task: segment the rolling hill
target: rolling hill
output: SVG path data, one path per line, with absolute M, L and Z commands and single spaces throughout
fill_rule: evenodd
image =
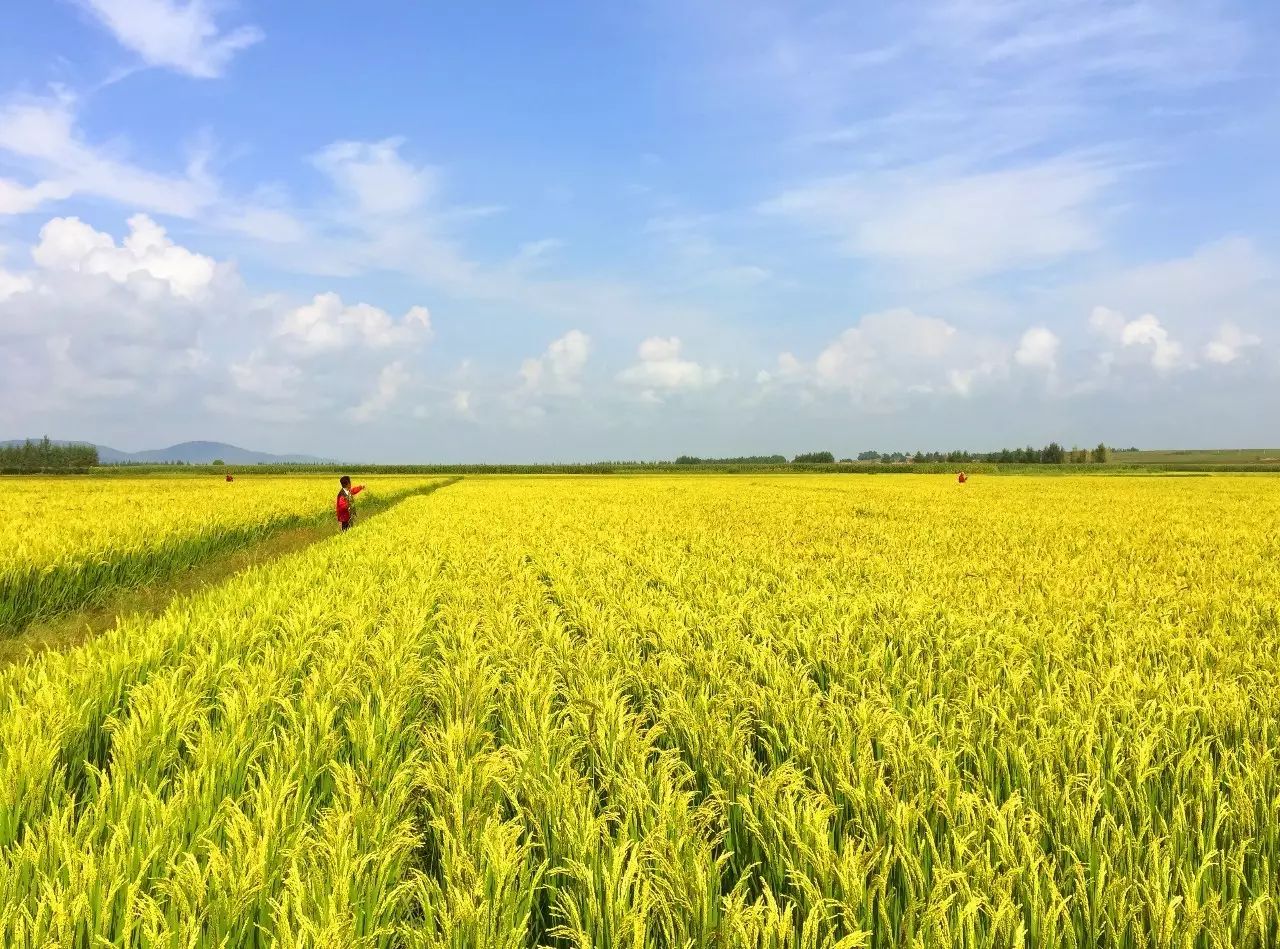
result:
M 315 464 L 332 463 L 330 459 L 324 459 L 314 456 L 298 454 L 275 454 L 246 449 L 226 443 L 207 441 L 189 441 L 163 448 L 131 452 L 121 451 L 108 446 L 97 445 L 100 462 L 104 464 L 160 464 L 181 462 L 187 464 L 207 464 L 219 459 L 230 465 L 277 464 Z M 0 444 L 20 444 L 24 439 L 14 439 Z M 59 444 L 67 443 L 55 440 Z

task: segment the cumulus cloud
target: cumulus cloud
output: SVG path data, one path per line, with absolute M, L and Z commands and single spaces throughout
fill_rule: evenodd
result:
M 303 369 L 299 366 L 286 363 L 268 363 L 260 353 L 256 353 L 241 361 L 233 362 L 229 367 L 230 378 L 236 390 L 255 400 L 278 405 L 294 401 L 304 381 Z M 291 413 L 292 417 L 301 417 L 302 412 Z
M 725 377 L 718 368 L 706 366 L 681 357 L 682 343 L 678 337 L 650 337 L 642 342 L 638 349 L 639 362 L 618 374 L 619 381 L 642 389 L 641 397 L 648 401 L 657 401 L 659 391 L 699 390 L 717 385 Z
M 1046 327 L 1033 327 L 1023 334 L 1014 355 L 1015 361 L 1022 366 L 1052 370 L 1056 367 L 1058 349 L 1060 342 L 1058 336 Z
M 261 41 L 264 35 L 257 26 L 247 25 L 225 30 L 217 23 L 217 13 L 226 4 L 202 0 L 79 0 L 80 4 L 111 33 L 121 45 L 136 53 L 146 65 L 164 67 L 198 78 L 213 78 L 221 75 L 232 58 L 239 52 Z
M 74 402 L 92 411 L 107 409 L 115 398 L 130 400 L 124 411 L 134 412 L 137 404 L 165 404 L 206 383 L 215 368 L 207 351 L 208 334 L 226 314 L 242 307 L 242 289 L 233 269 L 174 244 L 149 218 L 134 217 L 122 242 L 73 218 L 55 218 L 45 225 L 32 252 L 33 268 L 25 272 L 0 274 L 0 373 L 22 397 L 4 408 L 11 411 L 46 409 Z
M 289 424 L 321 418 L 371 423 L 394 409 L 419 380 L 413 364 L 431 337 L 431 318 L 425 307 L 413 306 L 398 317 L 368 303 L 345 304 L 337 294 L 321 293 L 302 305 L 290 305 L 278 297 L 252 297 L 231 266 L 176 243 L 149 217 L 135 214 L 121 238 L 71 218 L 53 218 L 41 230 L 27 270 L 0 269 L 0 374 L 20 396 L 0 403 L 0 426 L 25 428 L 44 416 L 63 427 L 66 418 L 128 418 L 178 405 L 189 425 L 201 408 L 234 419 L 238 426 L 256 420 Z
M 1222 365 L 1234 362 L 1242 355 L 1243 350 L 1260 345 L 1262 341 L 1259 336 L 1243 331 L 1233 323 L 1228 322 L 1221 325 L 1216 336 L 1204 347 L 1204 357 L 1211 362 Z
M 165 283 L 172 294 L 190 300 L 207 292 L 215 276 L 216 266 L 214 260 L 173 243 L 164 229 L 145 214 L 137 214 L 128 219 L 129 232 L 119 246 L 110 235 L 97 230 L 75 217 L 55 218 L 44 225 L 40 232 L 40 241 L 31 254 L 40 267 L 50 271 L 67 270 L 84 273 L 105 275 L 117 283 L 127 283 L 141 276 Z
M 587 361 L 590 350 L 590 339 L 584 332 L 574 329 L 552 342 L 542 356 L 524 360 L 520 371 L 526 390 L 556 393 L 572 393 L 578 391 L 580 384 L 580 375 Z
M 1162 373 L 1191 366 L 1183 345 L 1172 337 L 1168 330 L 1154 314 L 1147 313 L 1129 321 L 1123 314 L 1104 306 L 1096 306 L 1091 313 L 1090 326 L 1095 332 L 1122 349 L 1144 354 L 1145 362 Z M 1107 360 L 1115 357 L 1112 353 Z
M 1127 321 L 1121 313 L 1104 306 L 1097 306 L 1092 309 L 1089 319 L 1089 325 L 1097 333 L 1105 338 L 1114 342 L 1120 342 Z
M 999 342 L 963 331 L 944 320 L 917 314 L 909 309 L 897 309 L 867 315 L 823 348 L 811 365 L 805 366 L 788 353 L 780 359 L 779 380 L 807 382 L 824 389 L 847 392 L 857 404 L 876 409 L 892 408 L 908 396 L 948 394 L 966 396 L 987 380 L 1006 374 L 1009 356 L 1007 347 Z
M 316 295 L 310 303 L 290 310 L 280 322 L 275 335 L 293 350 L 309 354 L 340 352 L 356 347 L 379 349 L 428 341 L 432 334 L 430 314 L 424 306 L 411 307 L 400 320 L 396 320 L 386 311 L 365 303 L 346 305 L 338 294 L 330 292 Z
M 368 422 L 385 412 L 395 401 L 402 390 L 411 379 L 411 375 L 402 362 L 396 361 L 383 368 L 378 376 L 372 392 L 361 402 L 348 411 L 348 417 L 359 422 Z
M 1151 354 L 1151 365 L 1157 369 L 1165 371 L 1175 368 L 1183 362 L 1183 346 L 1169 337 L 1168 332 L 1153 314 L 1145 314 L 1124 325 L 1121 336 L 1122 345 L 1129 346 L 1149 347 Z
M 340 412 L 343 418 L 357 422 L 371 422 L 395 407 L 405 393 L 420 386 L 412 365 L 432 336 L 431 316 L 424 306 L 412 306 L 398 320 L 385 310 L 367 303 L 346 304 L 337 293 L 318 293 L 310 302 L 281 311 L 272 306 L 273 325 L 258 326 L 251 351 L 232 366 L 233 391 L 213 398 L 209 404 L 221 411 L 282 420 Z M 397 358 L 388 364 L 388 352 Z

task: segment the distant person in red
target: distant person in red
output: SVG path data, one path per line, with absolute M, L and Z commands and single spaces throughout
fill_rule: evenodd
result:
M 958 475 L 958 483 L 963 484 L 967 482 L 967 476 L 962 470 Z
M 225 477 L 226 482 L 232 482 L 234 479 L 232 475 L 228 473 Z
M 353 500 L 355 495 L 364 490 L 364 485 L 352 486 L 350 477 L 345 475 L 340 479 L 341 488 L 336 499 L 336 515 L 342 531 L 346 531 L 350 526 L 354 517 Z

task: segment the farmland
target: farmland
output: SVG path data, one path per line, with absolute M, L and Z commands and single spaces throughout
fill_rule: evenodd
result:
M 1275 946 L 1280 938 L 1280 491 L 1269 477 L 1144 478 L 980 477 L 961 487 L 948 477 L 693 476 L 468 478 L 430 496 L 409 496 L 379 518 L 67 651 L 0 671 L 0 940 L 4 945 L 593 946 Z M 102 510 L 85 481 L 66 481 L 60 524 Z M 107 559 L 119 540 L 88 530 L 61 543 Z M 147 510 L 154 527 L 186 515 L 167 501 Z
M 282 527 L 315 521 L 331 514 L 331 495 L 336 493 L 336 477 L 260 476 L 229 482 L 219 478 L 158 478 L 124 477 L 101 481 L 47 477 L 23 478 L 10 494 L 19 500 L 6 528 L 6 543 L 0 550 L 0 631 L 17 629 L 35 619 L 89 605 L 119 588 L 135 586 L 184 569 L 220 551 L 247 545 Z M 391 501 L 441 480 L 403 477 L 379 478 L 376 493 Z

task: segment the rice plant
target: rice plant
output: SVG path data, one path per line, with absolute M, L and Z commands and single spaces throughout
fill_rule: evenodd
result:
M 332 514 L 336 483 L 335 477 L 252 475 L 230 483 L 210 477 L 117 477 L 97 479 L 44 477 L 22 478 L 19 507 L 9 520 L 7 542 L 0 550 L 0 635 L 17 631 L 30 622 L 98 603 L 115 590 L 142 585 L 187 568 L 219 552 L 248 545 L 282 528 L 311 523 Z M 364 500 L 393 500 L 441 482 L 441 478 L 381 477 L 371 484 Z
M 987 478 L 958 489 L 949 478 L 474 479 L 400 505 L 379 520 L 175 604 L 162 618 L 128 623 L 84 647 L 0 672 L 0 941 L 5 945 L 505 947 L 1276 946 L 1280 936 L 1280 567 L 1275 557 L 1280 499 L 1269 479 Z

